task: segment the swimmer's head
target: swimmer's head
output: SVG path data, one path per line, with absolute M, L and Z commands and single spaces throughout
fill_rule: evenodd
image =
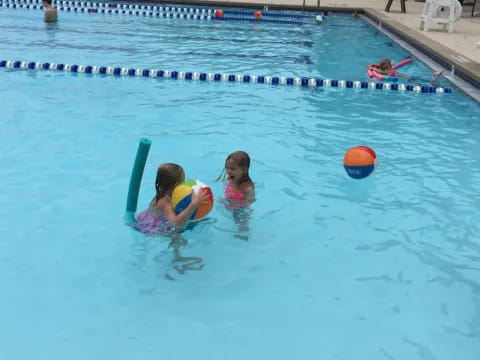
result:
M 386 58 L 384 59 L 382 59 L 379 64 L 379 68 L 383 70 L 390 69 L 392 66 L 391 60 Z
M 181 183 L 185 181 L 185 172 L 181 166 L 173 163 L 165 163 L 160 165 L 157 171 L 157 174 L 155 182 L 156 198 L 157 201 L 166 195 L 172 192 L 175 187 Z

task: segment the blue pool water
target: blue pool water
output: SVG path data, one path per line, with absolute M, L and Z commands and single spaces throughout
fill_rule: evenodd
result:
M 480 139 L 480 106 L 460 93 L 426 95 L 350 89 L 306 89 L 247 84 L 207 83 L 3 69 L 0 68 L 2 109 L 0 152 L 0 285 L 0 359 L 200 358 L 345 359 L 476 360 L 480 349 L 479 219 Z M 209 23 L 61 13 L 59 26 L 52 29 L 41 23 L 41 12 L 0 9 L 1 59 L 107 65 L 199 71 L 312 76 L 363 80 L 365 65 L 385 56 L 400 59 L 408 54 L 360 21 L 337 15 L 329 19 L 331 25 L 299 27 L 273 24 Z M 132 162 L 141 136 L 153 141 L 142 184 L 139 205 L 145 207 L 153 194 L 153 182 L 158 164 L 169 160 L 183 165 L 188 175 L 210 184 L 218 200 L 207 221 L 183 233 L 188 242 L 179 248 L 181 257 L 195 257 L 200 270 L 180 272 L 167 238 L 146 238 L 125 226 L 122 219 Z M 258 200 L 250 208 L 248 241 L 242 240 L 231 213 L 220 204 L 223 185 L 213 180 L 220 174 L 226 155 L 239 148 L 248 151 L 252 158 L 251 175 L 256 184 Z M 341 164 L 345 150 L 362 143 L 376 150 L 380 165 L 373 175 L 361 181 L 348 178 Z M 417 60 L 408 70 L 416 73 L 430 71 Z M 292 43 L 310 40 L 308 47 Z

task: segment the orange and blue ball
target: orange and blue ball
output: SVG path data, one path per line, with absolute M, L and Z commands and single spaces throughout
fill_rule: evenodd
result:
M 348 175 L 352 178 L 357 179 L 361 179 L 366 177 L 370 175 L 375 169 L 377 165 L 377 158 L 374 150 L 366 146 L 357 146 L 350 149 L 345 153 L 344 160 L 344 167 Z
M 181 212 L 186 209 L 191 202 L 192 194 L 193 192 L 197 193 L 203 189 L 207 192 L 208 196 L 206 202 L 201 204 L 193 213 L 190 218 L 190 220 L 198 220 L 206 216 L 212 209 L 214 200 L 212 191 L 207 185 L 197 180 L 188 180 L 175 187 L 172 196 L 172 205 L 177 215 Z

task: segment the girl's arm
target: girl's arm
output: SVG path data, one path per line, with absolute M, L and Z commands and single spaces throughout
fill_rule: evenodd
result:
M 395 75 L 392 76 L 394 76 L 409 79 L 412 77 L 409 75 L 397 72 L 391 69 L 389 70 L 383 70 L 379 68 L 376 68 L 372 70 L 382 75 L 388 75 L 392 73 L 393 72 L 395 72 Z
M 202 189 L 197 194 L 193 193 L 192 195 L 192 199 L 189 205 L 181 212 L 177 215 L 174 210 L 172 205 L 170 201 L 165 201 L 163 207 L 163 212 L 168 220 L 176 227 L 182 227 L 189 219 L 195 210 L 204 202 L 208 199 L 208 193 Z
M 373 71 L 377 72 L 378 74 L 387 75 L 393 71 L 394 70 L 384 70 L 377 67 L 378 68 L 374 68 Z
M 395 76 L 398 77 L 409 79 L 412 77 L 409 75 L 397 72 L 395 72 Z
M 244 190 L 245 200 L 250 203 L 254 201 L 255 199 L 255 190 L 253 185 L 250 185 Z

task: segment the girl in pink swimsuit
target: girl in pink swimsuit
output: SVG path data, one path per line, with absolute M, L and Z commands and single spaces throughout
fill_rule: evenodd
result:
M 164 163 L 158 169 L 155 184 L 156 195 L 151 201 L 148 208 L 137 215 L 137 222 L 133 225 L 136 229 L 149 236 L 163 235 L 167 234 L 176 228 L 182 227 L 201 203 L 207 200 L 208 194 L 202 191 L 197 194 L 193 193 L 191 203 L 180 213 L 176 214 L 173 208 L 171 198 L 174 188 L 185 180 L 185 174 L 183 168 L 177 164 L 169 163 Z
M 254 201 L 255 195 L 255 191 L 254 184 L 249 175 L 250 159 L 248 154 L 243 151 L 236 151 L 228 156 L 225 163 L 225 167 L 220 177 L 224 180 L 228 180 L 225 190 L 225 198 L 228 209 L 237 209 L 245 207 Z
M 225 191 L 225 204 L 226 208 L 232 211 L 233 219 L 238 228 L 238 232 L 234 236 L 234 237 L 247 241 L 249 237 L 249 221 L 253 211 L 248 206 L 255 201 L 255 187 L 253 182 L 249 175 L 250 159 L 248 154 L 243 151 L 236 151 L 228 156 L 225 162 L 225 166 L 219 179 L 227 180 Z

